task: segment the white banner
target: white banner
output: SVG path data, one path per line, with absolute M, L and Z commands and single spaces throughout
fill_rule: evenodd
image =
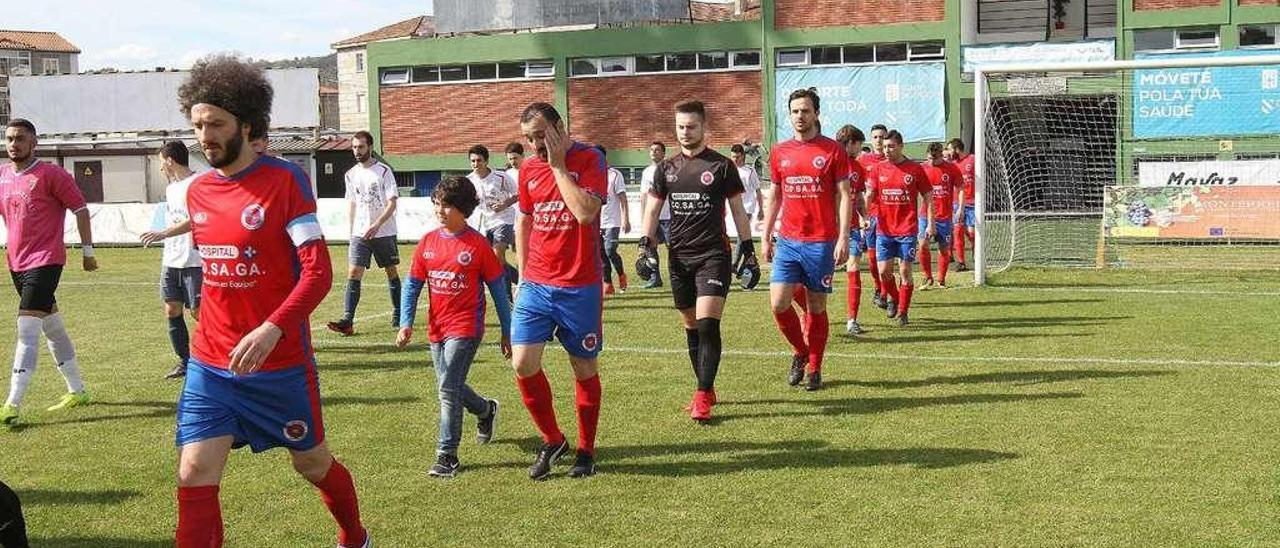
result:
M 966 46 L 962 48 L 962 72 L 970 73 L 981 67 L 1004 64 L 1105 61 L 1115 61 L 1115 43 L 1113 39 L 1102 40 L 1056 43 L 1040 42 L 1020 44 L 1003 44 Z
M 1166 187 L 1211 186 L 1224 187 L 1267 186 L 1280 188 L 1280 158 L 1260 160 L 1209 161 L 1179 162 L 1140 162 L 1139 167 L 1139 187 Z

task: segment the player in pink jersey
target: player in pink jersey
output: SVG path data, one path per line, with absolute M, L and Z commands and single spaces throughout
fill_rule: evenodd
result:
M 11 427 L 17 424 L 21 402 L 36 368 L 40 333 L 45 333 L 48 347 L 69 390 L 49 411 L 55 411 L 86 404 L 90 401 L 81 379 L 74 346 L 67 333 L 54 296 L 66 259 L 63 232 L 66 210 L 74 211 L 82 244 L 83 268 L 88 272 L 98 268 L 93 252 L 90 216 L 86 203 L 72 176 L 60 167 L 35 158 L 37 134 L 32 122 L 17 117 L 7 123 L 4 134 L 7 154 L 11 162 L 0 166 L 0 214 L 7 227 L 6 255 L 12 279 L 19 296 L 14 362 L 8 399 L 0 409 L 0 424 Z
M 954 207 L 956 193 L 961 190 L 963 185 L 961 172 L 955 165 L 943 159 L 943 144 L 934 142 L 928 146 L 929 159 L 922 164 L 931 186 L 935 231 L 933 238 L 926 238 L 924 232 L 927 220 L 923 215 L 925 210 L 922 206 L 919 224 L 919 258 L 925 277 L 921 290 L 933 287 L 935 283 L 932 268 L 932 259 L 929 246 L 931 240 L 937 243 L 939 254 L 939 275 L 936 282 L 938 287 L 945 288 L 946 278 L 951 260 L 952 248 L 952 222 L 957 213 Z
M 874 205 L 870 203 L 869 196 L 864 194 L 864 200 L 867 204 L 867 211 L 869 226 L 864 230 L 865 244 L 867 248 L 868 263 L 873 266 L 869 269 L 874 285 L 873 303 L 878 307 L 884 309 L 888 306 L 887 301 L 891 298 L 897 298 L 887 294 L 876 266 L 878 264 L 876 252 L 876 226 L 877 212 Z M 882 124 L 876 124 L 871 127 L 871 151 L 862 154 L 857 158 L 865 172 L 869 172 L 875 165 L 886 160 L 884 149 L 884 142 L 889 128 Z
M 510 306 L 503 264 L 485 236 L 468 226 L 467 219 L 480 204 L 474 184 L 464 177 L 449 177 L 436 186 L 432 197 L 441 227 L 424 235 L 414 253 L 408 282 L 402 298 L 397 346 L 403 347 L 411 341 L 418 299 L 425 286 L 428 296 L 428 338 L 436 376 L 440 404 L 439 435 L 436 462 L 429 471 L 429 476 L 449 478 L 455 476 L 460 467 L 458 456 L 464 409 L 477 416 L 477 443 L 492 441 L 499 404 L 497 400 L 482 397 L 466 383 L 466 378 L 483 338 L 486 303 L 481 283 L 489 287 L 502 329 L 501 347 L 504 357 L 510 358 Z
M 331 454 L 325 441 L 309 316 L 332 286 L 332 266 L 316 215 L 316 204 L 307 174 L 290 161 L 254 153 L 247 143 L 252 134 L 264 134 L 269 121 L 273 91 L 261 69 L 229 56 L 215 56 L 199 60 L 179 90 L 179 101 L 213 170 L 195 179 L 186 196 L 193 238 L 203 261 L 203 295 L 190 364 L 178 409 L 176 442 L 179 447 L 177 547 L 222 547 L 223 531 L 218 490 L 230 450 L 248 444 L 255 453 L 275 447 L 287 447 L 294 469 L 319 489 L 321 497 L 340 527 L 339 547 L 369 547 L 351 475 Z
M 954 252 L 959 262 L 957 271 L 964 271 L 968 269 L 966 261 L 966 237 L 969 242 L 974 242 L 974 231 L 976 226 L 975 209 L 976 183 L 975 166 L 976 158 L 971 154 L 966 154 L 964 142 L 958 138 L 954 138 L 947 143 L 944 150 L 944 156 L 958 167 L 963 177 L 963 184 L 960 197 L 956 201 L 957 207 L 962 210 L 958 216 L 953 231 L 953 241 Z
M 518 187 L 521 216 L 517 217 L 516 234 L 517 259 L 522 279 L 516 298 L 512 324 L 513 364 L 523 400 L 544 441 L 528 474 L 538 481 L 549 476 L 552 466 L 569 448 L 556 420 L 550 386 L 541 365 L 545 344 L 555 336 L 567 352 L 576 380 L 576 411 L 578 422 L 577 456 L 568 476 L 581 479 L 595 473 L 595 436 L 601 402 L 601 392 L 597 357 L 603 345 L 602 322 L 602 271 L 599 240 L 599 214 L 606 199 L 607 188 L 605 160 L 597 149 L 571 140 L 559 113 L 548 103 L 532 103 L 521 113 L 521 131 L 537 154 L 523 163 Z
M 866 136 L 854 125 L 845 125 L 837 131 L 835 138 L 850 156 L 850 172 L 851 200 L 854 211 L 850 213 L 849 257 L 846 263 L 846 273 L 848 281 L 846 335 L 856 335 L 864 332 L 858 321 L 862 289 L 860 270 L 860 257 L 869 250 L 864 232 L 870 226 L 864 200 L 866 171 L 862 164 L 856 160 Z M 876 271 L 875 261 L 869 263 L 869 270 Z
M 794 352 L 787 383 L 797 386 L 808 372 L 806 390 L 813 391 L 822 388 L 821 368 L 829 331 L 826 305 L 835 265 L 844 263 L 847 258 L 850 221 L 850 157 L 839 143 L 820 134 L 817 123 L 820 110 L 820 100 L 815 90 L 811 88 L 793 91 L 788 98 L 789 116 L 796 138 L 776 144 L 770 152 L 770 168 L 775 188 L 767 205 L 762 243 L 764 260 L 772 262 L 770 301 L 777 325 Z M 804 329 L 792 305 L 794 293 L 802 285 L 808 290 Z M 776 244 L 772 241 L 775 223 L 782 211 Z
M 868 175 L 868 190 L 871 202 L 879 209 L 877 229 L 878 264 L 882 280 L 889 294 L 898 296 L 888 310 L 889 319 L 898 319 L 899 325 L 906 326 L 913 289 L 911 264 L 915 259 L 919 243 L 918 223 L 921 198 L 925 202 L 926 221 L 923 233 L 926 238 L 932 238 L 936 232 L 933 219 L 935 214 L 930 194 L 931 188 L 925 173 L 919 164 L 906 158 L 902 152 L 903 136 L 895 129 L 886 136 L 887 161 L 877 164 Z M 894 281 L 893 262 L 895 258 L 899 261 L 898 273 L 901 279 L 900 284 Z

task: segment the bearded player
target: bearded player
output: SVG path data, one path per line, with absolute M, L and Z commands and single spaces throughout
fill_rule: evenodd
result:
M 930 185 L 933 209 L 933 221 L 937 231 L 932 238 L 927 238 L 925 234 L 927 219 L 922 216 L 919 221 L 919 258 L 925 278 L 921 290 L 932 288 L 935 284 L 932 267 L 931 242 L 937 244 L 939 254 L 938 275 L 936 282 L 936 287 L 945 288 L 947 276 L 952 254 L 952 225 L 953 217 L 958 215 L 954 208 L 956 193 L 962 189 L 962 174 L 955 164 L 945 161 L 943 157 L 943 144 L 934 142 L 928 146 L 929 159 L 922 164 Z M 919 212 L 924 215 L 923 209 Z
M 770 154 L 770 168 L 775 187 L 767 207 L 762 242 L 763 258 L 773 263 L 770 284 L 770 301 L 777 325 L 794 352 L 787 383 L 797 386 L 808 372 L 806 390 L 815 391 L 822 387 L 821 367 L 829 332 L 826 304 L 832 289 L 833 268 L 847 259 L 851 208 L 849 179 L 851 171 L 849 155 L 837 142 L 820 134 L 817 124 L 821 102 L 815 90 L 811 88 L 793 91 L 788 98 L 789 119 L 795 132 L 795 138 L 776 144 Z M 798 287 L 806 287 L 805 330 L 791 303 Z M 776 244 L 771 241 L 780 210 L 781 220 Z
M 962 210 L 957 217 L 958 221 L 953 229 L 953 243 L 955 255 L 959 262 L 957 271 L 964 271 L 968 269 L 966 261 L 966 237 L 969 242 L 974 242 L 974 230 L 976 226 L 975 209 L 975 179 L 975 157 L 971 154 L 966 154 L 964 142 L 958 137 L 949 141 L 944 150 L 944 156 L 958 167 L 963 177 L 961 196 L 956 202 Z
M 919 164 L 906 158 L 902 153 L 903 137 L 898 131 L 892 130 L 886 135 L 885 146 L 887 160 L 876 165 L 868 174 L 868 190 L 873 205 L 878 207 L 879 215 L 877 226 L 877 258 L 882 281 L 890 295 L 897 295 L 896 302 L 889 305 L 888 318 L 897 319 L 900 326 L 906 326 L 913 289 L 911 266 L 915 259 L 919 244 L 918 229 L 921 200 L 925 203 L 926 219 L 922 232 L 926 238 L 932 238 L 936 233 L 934 222 L 934 205 L 930 196 L 931 188 L 926 174 Z M 895 282 L 893 267 L 897 258 L 900 283 Z
M 864 233 L 868 264 L 870 265 L 869 272 L 874 284 L 873 304 L 882 309 L 886 309 L 891 296 L 887 293 L 880 277 L 876 252 L 876 224 L 878 215 L 874 204 L 871 203 L 869 195 L 864 195 L 869 225 Z M 888 128 L 882 124 L 876 124 L 871 127 L 871 151 L 863 153 L 857 159 L 858 163 L 863 167 L 864 173 L 869 172 L 875 165 L 886 160 L 885 149 L 885 137 L 888 132 Z

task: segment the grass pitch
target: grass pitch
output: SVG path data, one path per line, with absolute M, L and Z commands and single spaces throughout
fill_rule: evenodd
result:
M 634 290 L 606 301 L 603 407 L 598 445 L 599 475 L 581 482 L 564 478 L 565 460 L 551 481 L 534 483 L 524 475 L 538 441 L 507 367 L 493 344 L 483 348 L 469 378 L 474 387 L 504 404 L 494 444 L 475 446 L 473 417 L 465 420 L 461 476 L 447 482 L 426 477 L 434 455 L 438 409 L 428 354 L 420 342 L 407 350 L 395 349 L 382 273 L 366 276 L 356 336 L 343 338 L 322 329 L 341 310 L 341 276 L 314 320 L 329 443 L 355 475 L 365 521 L 380 547 L 573 545 L 577 546 L 920 545 L 1002 546 L 1280 545 L 1277 472 L 1280 377 L 1280 276 L 1274 272 L 1021 270 L 994 276 L 990 287 L 917 292 L 908 329 L 895 328 L 864 298 L 862 338 L 843 337 L 843 276 L 834 298 L 825 390 L 811 394 L 786 386 L 787 350 L 771 319 L 765 291 L 732 293 L 723 325 L 725 345 L 714 424 L 699 427 L 682 410 L 694 383 L 668 291 Z M 102 249 L 100 273 L 67 269 L 58 297 L 96 405 L 55 414 L 42 412 L 64 389 L 44 352 L 17 432 L 0 431 L 0 476 L 23 497 L 34 547 L 170 547 L 176 518 L 174 416 L 179 384 L 159 378 L 174 364 L 157 289 L 159 249 Z M 229 546 L 333 546 L 336 528 L 310 485 L 293 473 L 282 450 L 255 455 L 240 449 L 230 459 L 222 491 Z M 574 439 L 571 376 L 563 352 L 550 349 L 546 357 L 562 428 Z M 0 349 L 12 352 L 12 323 L 0 332 Z M 335 272 L 344 272 L 345 249 L 334 247 Z M 952 285 L 967 285 L 968 275 L 954 275 Z

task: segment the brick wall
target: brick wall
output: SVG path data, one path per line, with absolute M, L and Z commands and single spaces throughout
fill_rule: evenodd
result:
M 1238 5 L 1245 6 L 1273 6 L 1280 7 L 1280 0 L 1238 0 Z
M 945 17 L 946 0 L 775 0 L 775 29 L 838 26 L 855 26 L 917 22 L 942 21 Z
M 530 103 L 537 101 L 554 102 L 554 86 L 552 81 L 526 81 L 396 87 L 385 87 L 380 90 L 381 126 L 383 150 L 385 154 L 462 154 L 474 144 L 483 144 L 490 148 L 491 155 L 500 155 L 507 142 L 520 139 L 518 114 Z
M 1221 5 L 1221 0 L 1134 0 L 1134 11 L 1154 10 L 1175 9 L 1205 7 L 1215 7 Z M 1245 4 L 1248 0 L 1242 0 L 1241 4 Z M 1248 2 L 1264 4 L 1268 2 L 1258 2 Z
M 601 144 L 610 149 L 645 149 L 653 140 L 662 140 L 670 146 L 674 143 L 674 105 L 680 101 L 698 99 L 706 104 L 710 124 L 708 137 L 712 146 L 719 147 L 748 138 L 758 143 L 762 136 L 762 87 L 761 72 L 748 71 L 570 79 L 569 88 L 570 117 L 574 139 Z

